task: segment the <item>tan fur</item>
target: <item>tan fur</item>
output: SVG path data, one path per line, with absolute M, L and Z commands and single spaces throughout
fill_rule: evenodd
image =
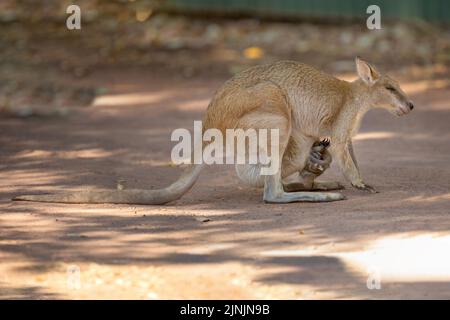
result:
M 242 128 L 265 129 L 280 129 L 279 151 L 282 158 L 280 172 L 273 176 L 259 176 L 258 165 L 236 165 L 238 176 L 245 182 L 255 186 L 264 187 L 264 201 L 280 203 L 299 201 L 329 201 L 340 200 L 345 197 L 338 193 L 286 192 L 283 188 L 282 179 L 303 170 L 313 143 L 324 137 L 329 137 L 331 141 L 331 154 L 339 163 L 346 178 L 357 188 L 370 191 L 375 191 L 363 182 L 354 156 L 351 138 L 357 133 L 362 117 L 371 107 L 380 106 L 400 115 L 408 112 L 413 106 L 394 80 L 387 76 L 383 76 L 365 61 L 356 57 L 356 62 L 359 79 L 353 82 L 343 81 L 307 65 L 291 61 L 282 61 L 272 64 L 257 66 L 244 71 L 226 82 L 216 93 L 209 105 L 203 120 L 203 130 L 214 128 L 221 130 L 224 135 L 226 129 Z M 176 199 L 189 190 L 199 174 L 200 168 L 193 165 L 181 179 L 166 189 L 145 191 L 132 190 L 115 191 L 108 195 L 100 192 L 82 196 L 70 195 L 56 196 L 22 196 L 14 199 L 21 200 L 60 202 L 80 202 L 99 203 L 103 202 L 122 203 L 161 204 Z M 316 183 L 317 189 L 327 190 L 336 188 L 336 184 Z M 287 191 L 297 191 L 291 188 Z

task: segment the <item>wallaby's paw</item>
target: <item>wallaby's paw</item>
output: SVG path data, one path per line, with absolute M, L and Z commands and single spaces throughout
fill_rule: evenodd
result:
M 367 185 L 363 183 L 359 184 L 352 184 L 352 186 L 359 190 L 364 191 L 375 194 L 375 193 L 379 193 L 376 189 L 371 186 Z

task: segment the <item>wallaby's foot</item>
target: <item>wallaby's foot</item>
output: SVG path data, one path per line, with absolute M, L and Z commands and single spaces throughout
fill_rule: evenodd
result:
M 329 202 L 334 201 L 345 200 L 346 198 L 345 196 L 339 193 L 325 193 L 303 192 L 284 192 L 277 195 L 264 195 L 264 203 L 281 203 L 304 202 Z
M 344 189 L 344 186 L 337 182 L 316 182 L 316 181 L 311 184 L 306 184 L 299 182 L 295 182 L 282 185 L 285 192 L 307 191 L 324 191 L 339 190 Z
M 361 184 L 352 184 L 352 186 L 359 190 L 365 191 L 371 193 L 380 193 L 376 189 L 371 186 L 367 185 L 363 183 L 359 183 Z

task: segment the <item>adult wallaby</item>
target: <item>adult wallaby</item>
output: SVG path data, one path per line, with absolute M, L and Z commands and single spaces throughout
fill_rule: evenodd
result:
M 308 160 L 314 162 L 309 153 L 315 142 L 326 136 L 331 141 L 330 154 L 338 161 L 347 180 L 356 188 L 371 192 L 376 192 L 373 188 L 363 182 L 353 151 L 351 138 L 357 133 L 363 115 L 372 107 L 382 107 L 399 116 L 406 114 L 413 109 L 413 105 L 394 79 L 380 73 L 368 63 L 358 57 L 354 60 L 359 78 L 352 82 L 343 81 L 307 65 L 291 61 L 283 61 L 249 68 L 230 79 L 218 90 L 209 105 L 203 120 L 203 129 L 216 128 L 223 132 L 228 128 L 255 129 L 279 129 L 279 154 L 281 159 L 277 174 L 264 176 L 259 173 L 259 164 L 237 164 L 236 170 L 241 180 L 247 183 L 264 188 L 263 199 L 267 203 L 312 202 L 321 202 L 341 200 L 345 198 L 341 193 L 308 192 L 308 190 L 328 190 L 339 189 L 340 185 L 335 182 L 314 182 L 306 186 L 302 183 L 283 185 L 283 179 L 297 172 L 302 172 Z M 30 195 L 18 196 L 13 200 L 68 203 L 115 203 L 138 204 L 162 204 L 178 199 L 192 187 L 200 173 L 203 164 L 191 164 L 177 181 L 164 189 L 154 190 L 130 190 L 92 191 L 50 195 Z

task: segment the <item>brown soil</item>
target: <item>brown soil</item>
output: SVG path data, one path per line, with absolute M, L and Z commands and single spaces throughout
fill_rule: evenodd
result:
M 95 105 L 62 118 L 0 119 L 0 298 L 136 298 L 140 299 L 177 298 L 319 299 L 328 298 L 450 298 L 449 240 L 450 234 L 450 144 L 450 90 L 438 81 L 426 86 L 422 83 L 410 83 L 404 86 L 415 102 L 417 108 L 408 116 L 397 118 L 383 111 L 371 111 L 365 118 L 355 146 L 362 172 L 367 182 L 380 190 L 379 194 L 363 193 L 346 186 L 347 201 L 322 204 L 300 203 L 281 205 L 263 204 L 261 191 L 241 186 L 230 166 L 207 167 L 194 188 L 180 200 L 165 206 L 99 205 L 67 205 L 9 201 L 13 195 L 79 189 L 115 188 L 117 180 L 125 179 L 129 188 L 154 188 L 167 185 L 177 178 L 180 170 L 170 165 L 170 134 L 174 128 L 192 128 L 193 120 L 199 119 L 213 93 L 225 79 L 204 77 L 187 80 L 165 77 L 141 70 L 104 73 L 100 76 L 91 75 L 89 81 L 110 91 L 97 99 Z M 68 286 L 68 270 L 73 264 L 80 268 L 80 288 Z M 381 290 L 369 290 L 366 284 L 374 269 L 379 271 Z M 326 175 L 327 179 L 344 180 L 334 166 Z

